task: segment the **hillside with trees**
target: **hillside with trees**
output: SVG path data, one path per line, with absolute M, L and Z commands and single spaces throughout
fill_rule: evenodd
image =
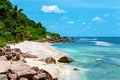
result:
M 17 5 L 13 6 L 11 2 L 8 0 L 0 0 L 0 46 L 4 46 L 6 43 L 13 42 L 18 42 L 26 40 L 35 40 L 39 39 L 46 38 L 46 36 L 49 36 L 47 35 L 57 38 L 55 37 L 60 37 L 60 35 L 56 33 L 47 32 L 46 29 L 40 22 L 36 23 L 35 21 L 31 20 L 22 12 L 24 10 L 22 9 L 18 9 Z

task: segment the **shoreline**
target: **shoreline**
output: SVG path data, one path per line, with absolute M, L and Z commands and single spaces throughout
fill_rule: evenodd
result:
M 35 42 L 33 41 L 26 41 L 16 44 L 10 44 L 8 45 L 12 48 L 19 48 L 22 52 L 29 53 L 33 55 L 35 55 L 39 58 L 25 58 L 26 62 L 28 63 L 25 63 L 32 67 L 35 66 L 39 67 L 39 69 L 43 69 L 47 71 L 51 74 L 53 78 L 58 78 L 58 80 L 60 80 L 64 78 L 64 80 L 66 80 L 71 76 L 71 72 L 75 70 L 73 70 L 73 67 L 68 66 L 68 65 L 57 62 L 56 61 L 56 64 L 47 64 L 44 62 L 40 60 L 43 59 L 47 57 L 52 57 L 57 61 L 58 61 L 59 58 L 63 56 L 65 56 L 63 52 L 56 49 L 54 48 L 56 47 L 51 46 L 50 43 Z

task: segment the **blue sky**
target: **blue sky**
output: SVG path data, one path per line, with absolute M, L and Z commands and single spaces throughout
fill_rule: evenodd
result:
M 41 22 L 47 29 L 47 31 L 49 31 L 61 34 L 61 36 L 90 36 L 88 37 L 97 36 L 119 36 L 120 38 L 120 0 L 10 0 L 13 4 L 14 5 L 18 5 L 18 7 L 24 9 L 24 11 L 23 11 L 28 17 L 29 18 L 34 20 L 37 22 Z

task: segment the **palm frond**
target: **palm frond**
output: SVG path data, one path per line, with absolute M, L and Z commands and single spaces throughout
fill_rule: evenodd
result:
M 19 9 L 18 12 L 24 11 L 23 10 L 23 9 Z

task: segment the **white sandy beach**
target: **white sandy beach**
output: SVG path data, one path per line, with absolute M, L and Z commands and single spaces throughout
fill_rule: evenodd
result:
M 44 43 L 29 41 L 25 41 L 18 44 L 16 44 L 8 45 L 12 48 L 21 48 L 19 49 L 23 52 L 25 52 L 38 56 L 38 58 L 34 59 L 36 58 L 30 58 L 32 59 L 28 58 L 26 60 L 28 65 L 33 66 L 37 66 L 41 69 L 45 69 L 46 70 L 54 77 L 56 77 L 60 80 L 62 79 L 60 78 L 64 78 L 64 80 L 73 80 L 69 78 L 71 77 L 69 76 L 74 76 L 72 75 L 72 71 L 74 74 L 74 75 L 78 73 L 74 71 L 73 70 L 73 68 L 68 66 L 64 64 L 56 63 L 58 64 L 47 64 L 44 62 L 39 61 L 39 59 L 45 58 L 48 57 L 52 57 L 56 59 L 57 61 L 62 55 L 63 57 L 64 53 L 55 49 L 54 47 L 50 46 L 50 44 L 48 43 Z
M 52 57 L 56 59 L 57 59 L 64 55 L 63 53 L 55 49 L 54 47 L 50 46 L 50 44 L 48 43 L 44 43 L 29 41 L 25 41 L 23 42 L 22 42 L 18 44 L 10 45 L 11 48 L 20 48 L 22 52 L 29 53 L 30 53 L 39 57 L 40 58 Z

